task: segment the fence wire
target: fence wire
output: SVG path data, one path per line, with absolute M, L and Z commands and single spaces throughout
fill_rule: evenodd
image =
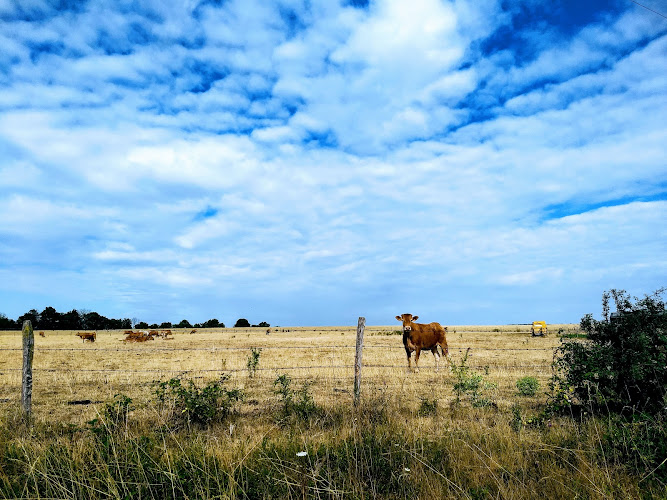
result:
M 76 373 L 120 373 L 125 374 L 162 373 L 246 373 L 250 370 L 246 368 L 227 369 L 221 368 L 210 369 L 192 368 L 170 369 L 148 369 L 142 370 L 130 369 L 105 369 L 103 368 L 95 369 L 76 368 Z M 259 372 L 267 372 L 326 369 L 354 369 L 354 364 L 348 365 L 311 365 L 299 366 L 256 368 L 252 371 Z M 467 364 L 466 367 L 479 369 L 490 368 L 521 369 L 536 369 L 551 368 L 552 365 L 544 364 L 517 365 L 496 363 L 486 363 L 482 364 Z M 60 373 L 65 372 L 72 373 L 72 368 L 33 368 L 33 372 Z M 405 364 L 397 365 L 386 365 L 364 364 L 362 368 L 379 368 L 406 369 Z M 0 376 L 6 372 L 21 372 L 22 368 L 4 368 L 0 370 Z
M 202 348 L 178 347 L 174 348 L 146 347 L 145 351 L 167 352 L 176 351 L 197 351 L 201 352 L 232 351 L 247 351 L 253 348 L 259 348 L 262 350 L 291 350 L 334 349 L 355 349 L 354 345 L 312 345 L 308 346 L 267 346 L 263 347 L 259 346 L 239 347 L 208 347 Z M 113 348 L 79 347 L 53 348 L 35 347 L 35 352 L 42 351 L 66 351 L 93 352 L 97 351 L 108 352 L 142 352 L 137 349 L 127 348 Z M 448 351 L 464 351 L 468 349 L 472 351 L 554 351 L 559 347 L 543 348 L 497 348 L 475 347 L 450 347 Z M 403 345 L 390 344 L 392 345 L 364 345 L 364 350 L 378 348 L 404 350 Z M 22 351 L 22 348 L 0 348 L 0 351 Z

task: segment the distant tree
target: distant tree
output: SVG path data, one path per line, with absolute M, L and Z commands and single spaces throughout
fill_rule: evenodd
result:
M 108 329 L 109 325 L 109 320 L 105 317 L 94 311 L 83 314 L 83 328 L 90 330 L 95 330 Z
M 21 326 L 25 320 L 30 320 L 34 329 L 39 327 L 40 315 L 36 309 L 32 309 L 23 315 L 18 318 L 17 323 Z
M 156 323 L 154 323 L 150 325 L 147 327 L 151 329 L 155 329 L 159 328 L 158 324 Z
M 251 326 L 247 319 L 243 318 L 241 318 L 237 320 L 234 327 L 237 328 L 242 328 L 249 327 Z
M 204 328 L 223 328 L 225 327 L 224 323 L 222 323 L 217 319 L 214 318 L 202 323 L 201 327 Z
M 121 328 L 122 320 L 110 318 L 106 323 L 105 326 L 106 329 L 119 329 Z
M 172 323 L 170 322 L 164 322 L 160 324 L 160 328 L 172 328 Z
M 188 320 L 186 319 L 184 319 L 174 326 L 177 328 L 192 328 L 192 326 Z
M 261 327 L 266 327 L 266 328 L 270 327 L 270 324 L 266 322 L 261 322 L 256 326 Z
M 139 329 L 148 329 L 149 327 L 149 326 L 146 322 L 142 321 L 135 324 L 134 328 Z
M 138 322 L 139 322 L 138 318 L 134 317 L 131 320 L 131 328 L 135 328 Z
M 83 328 L 82 323 L 82 319 L 80 313 L 75 309 L 74 309 L 66 313 L 61 314 L 60 319 L 60 328 L 64 330 L 75 330 Z
M 120 329 L 132 329 L 132 320 L 128 318 L 122 319 L 107 319 L 105 327 L 107 329 L 119 330 Z
M 51 307 L 47 307 L 40 313 L 40 319 L 38 327 L 41 329 L 51 330 L 55 330 L 60 329 L 60 324 L 61 314 L 57 312 L 55 308 Z
M 17 322 L 13 320 L 12 320 L 5 315 L 1 313 L 0 314 L 0 330 L 12 330 L 17 328 Z

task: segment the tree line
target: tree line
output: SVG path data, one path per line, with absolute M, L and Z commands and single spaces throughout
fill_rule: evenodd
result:
M 225 328 L 225 324 L 214 318 L 204 322 L 192 324 L 185 319 L 176 324 L 166 322 L 149 324 L 146 322 L 128 318 L 119 319 L 109 318 L 92 311 L 74 309 L 68 312 L 61 313 L 52 307 L 46 307 L 42 312 L 32 309 L 15 320 L 9 318 L 4 314 L 0 313 L 0 330 L 21 330 L 24 320 L 30 320 L 34 329 L 49 330 L 107 330 L 126 329 L 189 328 Z M 251 325 L 247 319 L 239 318 L 235 324 L 234 328 L 251 327 L 269 327 L 269 323 L 263 322 Z

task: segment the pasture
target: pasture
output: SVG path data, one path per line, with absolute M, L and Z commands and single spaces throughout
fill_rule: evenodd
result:
M 72 331 L 46 331 L 44 336 L 35 335 L 32 423 L 29 429 L 20 418 L 21 362 L 21 332 L 0 332 L 0 472 L 0 497 L 117 498 L 400 498 L 662 498 L 667 492 L 663 484 L 644 480 L 611 456 L 603 420 L 577 421 L 566 416 L 536 421 L 546 397 L 554 349 L 561 342 L 556 332 L 579 333 L 578 325 L 551 325 L 547 337 L 531 337 L 528 326 L 449 326 L 447 338 L 453 366 L 460 366 L 467 351 L 466 366 L 490 383 L 482 390 L 492 403 L 478 408 L 468 400 L 456 404 L 456 373 L 443 361 L 437 374 L 431 352 L 422 353 L 419 373 L 409 373 L 398 324 L 365 328 L 360 406 L 353 407 L 354 362 L 356 327 L 277 327 L 267 336 L 265 328 L 174 330 L 173 340 L 157 339 L 140 343 L 124 342 L 123 331 L 97 331 L 96 342 L 84 342 Z M 174 425 L 173 414 L 156 403 L 155 381 L 192 380 L 200 387 L 225 375 L 225 387 L 242 389 L 243 397 L 224 421 L 208 425 Z M 278 380 L 287 376 L 294 396 L 307 402 L 286 420 Z M 541 387 L 534 396 L 519 395 L 516 382 L 523 377 L 535 377 Z M 119 394 L 128 405 L 111 407 Z
M 44 337 L 35 336 L 33 396 L 33 413 L 35 417 L 77 423 L 92 418 L 97 410 L 95 405 L 112 400 L 115 394 L 124 394 L 138 402 L 149 401 L 153 381 L 179 377 L 192 379 L 201 383 L 219 378 L 222 373 L 230 375 L 229 385 L 242 388 L 250 400 L 260 403 L 273 399 L 273 383 L 280 374 L 287 374 L 295 383 L 307 381 L 315 401 L 325 406 L 347 400 L 352 405 L 356 327 L 278 327 L 268 336 L 264 328 L 203 329 L 192 335 L 189 330 L 173 330 L 175 339 L 167 341 L 161 338 L 141 343 L 124 343 L 123 331 L 98 331 L 96 343 L 82 342 L 75 331 L 46 331 Z M 466 349 L 471 348 L 467 365 L 481 369 L 488 366 L 488 380 L 496 384 L 497 404 L 509 407 L 515 400 L 516 380 L 524 376 L 535 376 L 546 388 L 554 349 L 560 341 L 555 333 L 542 337 L 531 337 L 527 325 L 513 326 L 449 326 L 448 339 L 452 361 L 458 363 Z M 439 373 L 435 373 L 433 355 L 427 351 L 422 354 L 420 374 L 409 373 L 398 324 L 387 326 L 366 326 L 364 337 L 362 395 L 382 394 L 418 406 L 423 398 L 436 399 L 446 406 L 453 398 L 450 369 L 442 362 Z M 21 383 L 21 334 L 15 332 L 0 332 L 0 348 L 4 353 L 0 362 L 0 399 L 4 401 L 19 399 Z M 252 348 L 262 349 L 255 372 L 251 378 L 247 365 Z M 578 325 L 551 325 L 552 331 L 578 331 Z M 79 401 L 99 402 L 89 405 L 71 404 Z

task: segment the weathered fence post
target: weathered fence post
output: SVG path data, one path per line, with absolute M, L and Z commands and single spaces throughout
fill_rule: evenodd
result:
M 354 405 L 357 406 L 359 402 L 360 394 L 361 372 L 362 364 L 363 337 L 365 325 L 365 317 L 359 317 L 357 330 L 356 341 L 355 370 L 354 393 Z
M 32 386 L 32 367 L 34 352 L 34 334 L 33 327 L 30 320 L 25 320 L 23 323 L 22 335 L 23 343 L 23 359 L 22 382 L 22 405 L 24 413 L 27 418 L 30 418 L 31 412 Z

